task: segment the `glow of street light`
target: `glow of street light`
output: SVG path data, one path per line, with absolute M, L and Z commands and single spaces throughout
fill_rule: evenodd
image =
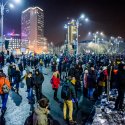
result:
M 83 13 L 80 17 L 80 19 L 84 19 L 85 17 L 85 15 Z
M 15 6 L 11 3 L 10 2 L 9 7 L 13 9 L 14 7 Z
M 87 18 L 86 17 L 85 22 L 89 22 L 89 19 Z
M 103 36 L 105 34 L 102 32 L 99 34 Z
M 21 2 L 21 0 L 13 0 L 18 4 L 22 3 Z
M 73 18 L 71 22 L 75 22 L 75 20 Z
M 91 33 L 91 32 L 89 32 L 88 34 L 90 37 Z

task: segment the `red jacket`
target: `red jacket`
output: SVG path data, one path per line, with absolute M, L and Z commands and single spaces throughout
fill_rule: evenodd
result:
M 57 77 L 53 75 L 52 78 L 52 88 L 59 88 L 60 80 L 60 78 L 57 78 Z

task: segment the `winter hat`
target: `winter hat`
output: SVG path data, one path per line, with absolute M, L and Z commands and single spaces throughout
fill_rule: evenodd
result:
M 105 66 L 104 65 L 103 70 L 106 70 L 108 68 Z
M 49 100 L 46 98 L 41 98 L 43 99 L 39 100 L 39 106 L 42 108 L 46 108 L 49 104 Z
M 85 74 L 88 74 L 88 70 L 85 70 Z

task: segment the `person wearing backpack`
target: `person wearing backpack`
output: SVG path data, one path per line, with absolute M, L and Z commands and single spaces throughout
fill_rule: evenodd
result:
M 2 105 L 1 112 L 3 116 L 7 108 L 6 107 L 7 102 L 8 98 L 9 91 L 11 88 L 9 80 L 7 79 L 6 78 L 5 74 L 2 72 L 4 71 L 0 72 L 0 94 L 2 101 Z
M 71 124 L 76 122 L 74 121 L 73 120 L 73 103 L 72 99 L 74 99 L 76 102 L 76 96 L 75 89 L 72 83 L 71 84 L 72 78 L 73 77 L 69 76 L 67 81 L 66 81 L 62 87 L 61 96 L 61 97 L 64 101 L 63 110 L 64 120 L 67 120 L 67 116 L 66 118 L 67 114 L 67 107 L 69 111 L 69 120 L 68 118 L 69 122 L 70 124 L 71 122 Z
M 18 95 L 19 93 L 19 84 L 21 80 L 21 74 L 19 68 L 20 67 L 16 67 L 16 69 L 13 75 L 14 80 L 12 84 L 13 89 Z M 14 86 L 15 84 L 15 88 Z
M 57 94 L 60 83 L 60 76 L 58 71 L 55 71 L 53 74 L 51 81 L 52 83 L 52 87 L 54 91 L 54 98 L 53 96 L 54 100 L 58 101 Z

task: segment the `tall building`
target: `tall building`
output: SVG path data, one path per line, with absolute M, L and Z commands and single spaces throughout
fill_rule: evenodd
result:
M 21 23 L 21 30 L 22 46 L 23 47 L 30 50 L 31 51 L 38 52 L 36 53 L 41 53 L 42 51 L 42 47 L 44 44 L 44 39 L 43 41 L 44 37 L 44 14 L 42 9 L 38 7 L 31 7 L 27 9 L 22 12 Z
M 77 39 L 77 30 L 76 21 L 75 20 L 71 20 L 68 24 L 68 29 L 67 27 L 68 32 L 67 30 L 68 39 L 67 37 L 68 43 L 68 50 L 70 53 L 74 53 L 76 49 L 75 46 Z

